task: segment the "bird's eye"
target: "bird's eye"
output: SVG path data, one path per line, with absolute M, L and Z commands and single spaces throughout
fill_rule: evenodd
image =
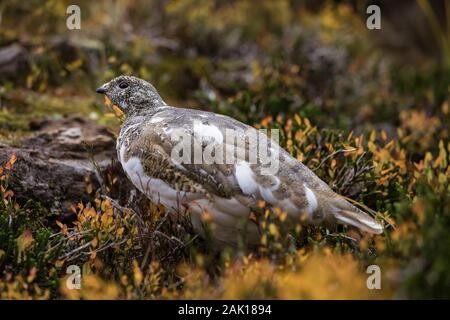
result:
M 124 89 L 128 87 L 128 83 L 124 82 L 121 82 L 119 85 L 120 88 L 123 89 Z

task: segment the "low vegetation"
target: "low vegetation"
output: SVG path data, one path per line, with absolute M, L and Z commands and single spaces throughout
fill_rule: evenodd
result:
M 334 230 L 289 224 L 284 213 L 260 203 L 260 210 L 254 214 L 261 227 L 261 247 L 255 251 L 226 249 L 218 252 L 212 248 L 210 240 L 196 237 L 187 218 L 166 215 L 164 208 L 150 202 L 138 194 L 125 204 L 108 193 L 116 181 L 112 175 L 103 179 L 105 185 L 97 190 L 86 180 L 86 190 L 90 200 L 73 204 L 74 221 L 62 221 L 36 200 L 18 201 L 9 183 L 17 158 L 13 153 L 0 167 L 0 299 L 162 299 L 184 298 L 225 299 L 324 299 L 450 298 L 450 69 L 448 43 L 440 44 L 440 58 L 420 52 L 421 62 L 400 60 L 365 29 L 363 11 L 344 1 L 325 1 L 316 9 L 291 1 L 263 1 L 257 7 L 247 1 L 220 2 L 187 0 L 170 2 L 117 1 L 113 17 L 105 4 L 79 0 L 83 13 L 82 31 L 65 30 L 65 1 L 47 1 L 46 5 L 12 0 L 5 6 L 0 31 L 0 47 L 19 42 L 28 51 L 29 67 L 26 76 L 9 78 L 0 83 L 0 139 L 6 143 L 19 144 L 22 137 L 32 133 L 29 123 L 32 119 L 78 113 L 116 130 L 120 123 L 93 93 L 96 86 L 118 74 L 134 74 L 153 82 L 168 102 L 227 114 L 259 128 L 279 128 L 281 133 L 280 145 L 310 168 L 336 191 L 377 218 L 386 227 L 383 235 L 369 236 L 341 226 Z M 366 285 L 368 265 L 379 265 L 382 276 L 382 290 L 369 290 Z M 72 290 L 66 284 L 74 282 L 66 268 L 78 265 L 82 274 L 81 290 Z M 18 27 L 13 23 L 18 16 L 25 22 Z

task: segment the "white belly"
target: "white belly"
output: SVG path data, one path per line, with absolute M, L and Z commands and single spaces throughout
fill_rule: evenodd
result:
M 255 224 L 247 219 L 251 211 L 234 198 L 228 199 L 215 196 L 213 201 L 208 200 L 204 194 L 178 191 L 174 189 L 167 183 L 160 179 L 151 177 L 146 174 L 140 161 L 137 157 L 131 157 L 127 162 L 121 161 L 124 170 L 135 187 L 147 196 L 153 202 L 159 204 L 163 204 L 168 211 L 183 214 L 188 210 L 191 215 L 191 220 L 195 231 L 201 235 L 204 235 L 204 226 L 205 220 L 211 221 L 213 230 L 214 237 L 221 242 L 231 244 L 235 244 L 238 240 L 240 233 L 245 232 L 246 237 L 250 243 L 257 244 L 259 240 L 259 234 L 258 229 Z M 123 156 L 121 151 L 121 160 L 124 160 Z

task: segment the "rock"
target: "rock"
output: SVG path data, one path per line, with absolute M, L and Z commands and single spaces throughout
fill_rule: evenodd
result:
M 18 44 L 12 44 L 2 48 L 0 48 L 0 80 L 11 80 L 24 79 L 29 68 L 28 54 L 25 48 Z
M 9 184 L 19 202 L 24 202 L 30 199 L 37 200 L 56 214 L 66 217 L 72 213 L 71 206 L 81 201 L 91 200 L 96 190 L 100 190 L 123 203 L 128 199 L 130 193 L 134 188 L 125 176 L 120 165 L 116 160 L 115 137 L 108 129 L 90 120 L 75 116 L 73 116 L 60 120 L 51 120 L 35 121 L 29 125 L 37 132 L 31 137 L 26 139 L 18 146 L 0 145 L 0 163 L 5 163 L 14 152 L 17 158 Z M 112 176 L 116 178 L 116 182 L 105 187 L 105 181 L 111 181 Z M 87 193 L 89 189 L 93 190 L 92 194 Z

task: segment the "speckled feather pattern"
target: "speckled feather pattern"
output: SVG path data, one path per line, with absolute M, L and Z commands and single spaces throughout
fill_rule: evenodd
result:
M 171 157 L 175 143 L 171 138 L 172 130 L 180 130 L 184 133 L 192 136 L 199 135 L 206 139 L 213 139 L 226 154 L 228 141 L 223 141 L 227 130 L 234 130 L 240 137 L 257 130 L 230 117 L 198 110 L 171 107 L 165 103 L 152 85 L 145 81 L 134 77 L 121 76 L 102 86 L 102 92 L 125 113 L 125 118 L 117 142 L 118 157 L 124 169 L 136 187 L 156 202 L 161 202 L 171 211 L 190 212 L 194 227 L 202 235 L 203 215 L 207 212 L 217 226 L 214 233 L 218 241 L 230 244 L 236 244 L 242 224 L 239 220 L 247 220 L 251 210 L 255 208 L 258 200 L 263 200 L 268 204 L 286 211 L 292 219 L 306 223 L 332 225 L 338 223 L 349 224 L 371 233 L 380 233 L 383 229 L 378 222 L 349 203 L 332 191 L 330 187 L 305 166 L 267 137 L 263 136 L 263 142 L 278 152 L 279 170 L 273 174 L 262 174 L 260 163 L 249 163 L 244 159 L 237 158 L 234 163 L 228 164 L 205 163 L 195 164 L 175 163 Z M 250 223 L 247 227 L 248 241 L 254 244 L 258 243 L 258 227 Z M 142 185 L 144 180 L 147 186 Z

